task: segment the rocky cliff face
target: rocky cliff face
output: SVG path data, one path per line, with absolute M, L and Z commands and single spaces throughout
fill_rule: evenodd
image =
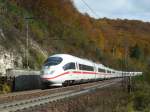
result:
M 26 63 L 27 53 L 28 55 L 29 62 L 30 66 L 28 66 L 32 69 L 36 69 L 40 68 L 43 58 L 47 58 L 48 55 L 47 52 L 42 49 L 38 43 L 31 38 L 29 40 L 29 47 L 27 50 L 26 45 L 26 38 L 22 39 L 21 34 L 18 33 L 14 34 L 14 31 L 11 31 L 8 33 L 12 35 L 8 35 L 7 33 L 7 30 L 3 31 L 2 27 L 1 29 L 0 27 L 0 75 L 5 75 L 7 71 L 7 70 L 12 69 L 23 69 L 27 67 Z M 14 42 L 14 39 L 16 35 L 16 42 Z M 39 65 L 37 64 L 40 63 Z
M 23 65 L 22 60 L 22 57 L 14 50 L 6 49 L 3 45 L 7 44 L 4 42 L 7 42 L 7 37 L 4 32 L 2 28 L 0 30 L 0 41 L 4 44 L 2 45 L 1 43 L 0 48 L 0 75 L 5 75 L 7 70 L 9 69 L 13 69 L 13 68 L 21 66 L 20 67 L 24 66 Z M 8 46 L 8 49 L 9 47 L 11 48 L 11 46 Z
M 29 23 L 28 35 L 29 37 L 28 44 L 29 42 L 28 47 L 27 49 L 27 41 L 26 43 L 27 37 L 27 23 L 24 17 L 30 15 L 26 10 L 21 8 L 22 7 L 15 6 L 17 5 L 12 2 L 7 0 L 0 0 L 0 75 L 5 75 L 7 70 L 10 69 L 23 69 L 27 68 L 27 53 L 28 55 L 29 65 L 30 69 L 35 70 L 40 70 L 42 64 L 48 54 L 47 53 L 36 40 L 38 37 L 40 30 L 39 31 L 40 28 L 37 29 L 39 30 L 35 30 L 37 26 L 37 24 L 31 20 L 30 22 L 30 19 L 28 25 Z M 43 35 L 40 32 L 41 36 Z M 35 33 L 32 32 L 37 32 Z
M 17 67 L 22 67 L 23 65 L 22 61 L 22 57 L 17 54 L 14 52 L 8 51 L 5 49 L 1 47 L 0 48 L 0 75 L 5 75 L 7 70 L 9 69 L 13 69 Z
M 6 70 L 9 69 L 15 68 L 14 67 L 14 61 L 13 54 L 12 53 L 7 51 L 6 49 L 1 46 L 0 47 L 0 75 L 2 75 L 6 74 Z M 5 40 L 6 39 L 2 29 L 0 29 L 0 40 Z

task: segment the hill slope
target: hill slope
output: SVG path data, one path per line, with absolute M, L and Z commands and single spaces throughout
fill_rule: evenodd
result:
M 6 67 L 2 66 L 1 68 L 6 68 L 17 67 L 22 68 L 27 66 L 26 55 L 26 51 L 29 56 L 29 66 L 33 69 L 37 69 L 41 67 L 41 65 L 47 56 L 56 53 L 67 53 L 81 57 L 88 58 L 95 61 L 100 62 L 117 69 L 121 69 L 121 67 L 128 69 L 141 69 L 141 70 L 145 69 L 150 62 L 149 55 L 150 57 L 150 23 L 145 23 L 140 21 L 118 20 L 111 20 L 106 18 L 97 20 L 90 17 L 86 14 L 84 15 L 78 12 L 70 0 L 37 0 L 36 2 L 32 0 L 12 0 L 8 1 L 4 0 L 0 0 L 1 17 L 0 26 L 1 31 L 0 46 L 3 50 L 1 50 L 10 56 L 1 55 L 2 59 L 1 63 L 5 63 L 7 58 L 13 60 L 7 63 L 11 65 L 11 67 Z M 29 49 L 27 50 L 26 42 L 26 38 L 27 28 L 26 30 L 27 22 L 26 17 L 32 17 L 32 19 L 28 20 L 29 30 Z

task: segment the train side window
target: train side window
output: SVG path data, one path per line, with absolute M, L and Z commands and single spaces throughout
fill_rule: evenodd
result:
M 63 67 L 64 70 L 75 69 L 75 63 L 71 63 L 73 62 L 69 63 L 68 63 L 65 65 Z
M 81 64 L 79 64 L 79 69 L 82 70 L 90 71 L 94 71 L 94 67 L 92 66 L 85 65 Z
M 111 71 L 107 71 L 107 73 L 111 73 Z
M 98 72 L 105 72 L 105 70 L 104 69 L 98 68 Z

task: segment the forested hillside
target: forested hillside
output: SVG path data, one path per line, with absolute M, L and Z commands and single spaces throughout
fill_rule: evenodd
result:
M 127 68 L 134 68 L 135 63 L 139 69 L 140 68 L 149 61 L 150 49 L 150 43 L 149 45 L 150 39 L 150 23 L 146 23 L 139 21 L 119 20 L 110 20 L 105 18 L 97 20 L 90 17 L 86 14 L 80 14 L 73 5 L 73 3 L 69 0 L 58 0 L 52 1 L 48 0 L 42 1 L 40 0 L 36 1 L 36 3 L 31 0 L 21 1 L 19 0 L 18 5 L 23 7 L 33 14 L 40 22 L 44 22 L 47 27 L 48 31 L 48 37 L 44 36 L 39 39 L 36 36 L 36 40 L 45 44 L 47 44 L 49 44 L 45 42 L 52 42 L 54 44 L 49 46 L 50 49 L 55 48 L 53 51 L 55 52 L 67 52 L 79 56 L 84 57 L 102 62 L 110 66 L 114 66 L 120 68 L 121 64 L 123 64 L 123 66 L 127 66 L 124 61 L 127 61 L 128 66 L 131 66 Z M 39 43 L 42 45 L 44 44 Z
M 11 30 L 15 30 L 14 38 L 10 45 L 13 46 L 12 42 L 16 43 L 20 40 L 19 46 L 23 46 L 25 50 L 26 26 L 26 20 L 25 18 L 29 17 L 33 19 L 28 20 L 29 26 L 30 48 L 28 51 L 30 55 L 30 68 L 39 68 L 46 56 L 51 55 L 55 53 L 67 53 L 81 57 L 87 58 L 95 61 L 103 63 L 108 66 L 118 69 L 122 68 L 132 70 L 144 70 L 150 63 L 150 27 L 150 23 L 140 21 L 132 20 L 121 20 L 119 19 L 115 20 L 111 20 L 106 18 L 100 19 L 95 19 L 88 16 L 88 14 L 83 14 L 79 13 L 73 4 L 73 1 L 69 0 L 36 0 L 36 2 L 33 0 L 12 0 L 8 1 L 4 0 L 0 0 L 1 2 L 1 9 L 6 8 L 7 12 L 2 15 L 7 20 L 4 20 L 6 24 L 2 25 L 7 29 L 5 25 Z M 40 52 L 35 48 L 31 47 L 33 43 L 42 51 Z M 26 66 L 26 61 L 23 61 L 23 65 Z M 8 45 L 3 46 L 9 49 Z M 21 60 L 26 60 L 22 55 L 23 59 Z M 46 55 L 42 56 L 44 52 Z M 34 61 L 37 64 L 33 64 Z

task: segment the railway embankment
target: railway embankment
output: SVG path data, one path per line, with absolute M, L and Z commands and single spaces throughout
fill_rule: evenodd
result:
M 38 107 L 34 108 L 26 109 L 28 110 L 24 110 L 21 112 L 32 112 L 30 111 L 39 112 L 149 112 L 150 108 L 149 104 L 150 100 L 149 95 L 150 97 L 150 91 L 149 84 L 143 80 L 143 77 L 138 77 L 133 79 L 133 88 L 131 93 L 128 93 L 127 87 L 126 90 L 123 85 L 121 83 L 107 87 L 91 92 L 91 93 L 73 97 L 74 98 L 68 98 L 60 100 L 59 100 L 56 102 L 50 103 L 45 104 L 47 105 L 42 105 Z
M 68 98 L 56 101 L 57 102 L 49 103 L 45 104 L 47 105 L 42 105 L 35 108 L 26 109 L 21 112 L 32 112 L 30 111 L 39 112 L 114 112 L 112 111 L 119 112 L 127 112 L 128 108 L 128 102 L 127 98 L 129 97 L 127 92 L 124 92 L 121 84 L 117 84 L 112 86 L 103 88 L 92 92 L 87 94 L 82 95 L 73 97 L 72 98 Z
M 16 93 L 11 94 L 4 96 L 1 96 L 0 99 L 2 99 L 5 97 L 5 100 L 8 99 L 10 100 L 12 97 L 12 100 L 11 101 L 1 102 L 0 105 L 0 111 L 10 112 L 23 111 L 29 112 L 30 111 L 39 111 L 43 112 L 43 107 L 45 110 L 46 111 L 51 111 L 50 109 L 54 110 L 54 112 L 60 109 L 61 105 L 62 107 L 64 104 L 64 108 L 60 110 L 62 111 L 66 111 L 71 112 L 72 106 L 71 104 L 75 104 L 71 101 L 76 101 L 78 98 L 82 100 L 86 95 L 90 95 L 94 94 L 99 90 L 103 88 L 112 87 L 114 87 L 111 85 L 118 85 L 118 83 L 122 80 L 120 79 L 115 79 L 111 80 L 107 80 L 98 82 L 90 83 L 83 84 L 79 85 L 70 86 L 62 88 L 58 88 L 46 90 L 38 90 L 26 92 Z M 84 104 L 79 104 L 81 107 L 82 109 L 82 105 Z M 51 108 L 49 108 L 49 105 L 51 105 Z M 25 97 L 20 97 L 22 95 Z M 65 110 L 68 108 L 70 110 Z M 70 105 L 70 101 L 72 102 Z M 75 103 L 76 104 L 75 107 L 78 105 Z M 58 108 L 57 106 L 58 103 Z M 33 97 L 30 97 L 31 96 Z M 63 102 L 63 105 L 62 104 Z M 68 106 L 70 107 L 67 107 Z

